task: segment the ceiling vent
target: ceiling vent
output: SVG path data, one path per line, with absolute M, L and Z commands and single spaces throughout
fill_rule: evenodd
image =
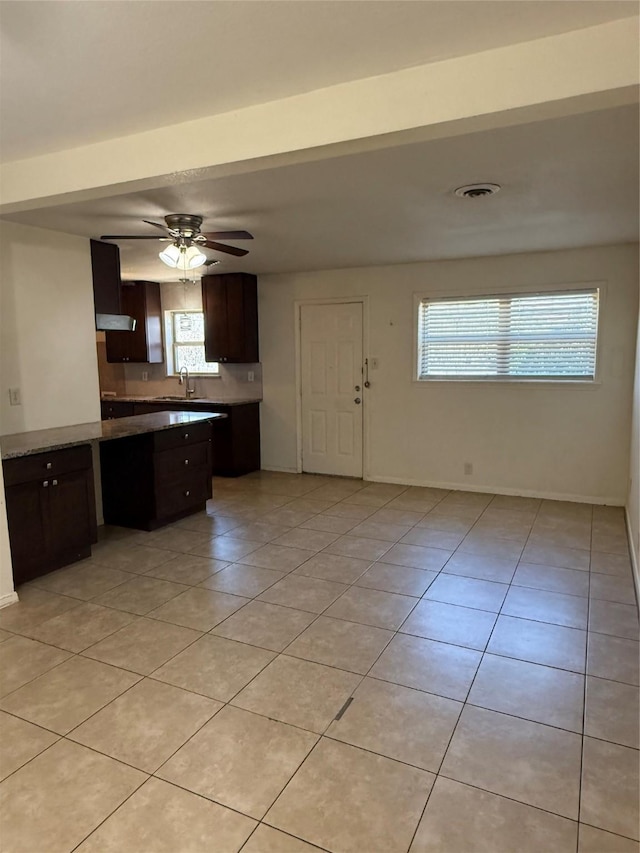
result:
M 462 186 L 455 190 L 455 195 L 462 198 L 474 199 L 493 195 L 500 191 L 501 187 L 499 185 L 492 183 L 479 183 Z

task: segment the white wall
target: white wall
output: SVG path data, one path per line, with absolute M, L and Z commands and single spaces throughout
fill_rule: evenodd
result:
M 93 294 L 89 241 L 83 238 L 3 221 L 0 231 L 0 435 L 99 420 L 100 416 Z M 22 406 L 9 406 L 9 387 L 20 387 Z
M 637 594 L 640 600 L 640 314 L 639 312 L 638 329 L 638 335 L 635 364 L 635 380 L 634 384 L 629 479 L 629 490 L 626 507 L 627 519 Z
M 368 455 L 365 459 L 365 477 L 374 480 L 540 495 L 623 504 L 627 492 L 634 349 L 637 320 L 637 245 L 624 245 L 567 251 L 259 277 L 260 348 L 263 367 L 262 454 L 264 468 L 297 469 L 294 300 L 364 295 L 369 297 L 369 356 L 379 358 L 379 370 L 370 373 L 372 385 L 366 396 Z M 413 383 L 414 367 L 414 294 L 534 290 L 541 285 L 606 281 L 601 320 L 600 382 L 593 385 L 466 383 Z M 463 476 L 463 462 L 473 463 L 474 475 Z
M 0 230 L 0 435 L 100 420 L 100 413 L 93 295 L 89 240 L 3 221 Z M 15 600 L 7 530 L 3 480 L 0 476 L 0 607 Z M 18 406 L 9 406 L 9 388 L 20 388 L 22 404 Z

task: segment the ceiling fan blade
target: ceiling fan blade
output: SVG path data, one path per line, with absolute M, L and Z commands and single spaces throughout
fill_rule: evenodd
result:
M 249 254 L 247 250 L 242 249 L 207 240 L 203 242 L 198 242 L 198 246 L 202 247 L 203 246 L 216 251 L 240 257 Z
M 253 235 L 247 231 L 241 230 L 235 231 L 224 231 L 202 232 L 202 235 L 207 239 L 211 239 L 246 240 L 253 239 Z
M 171 234 L 171 229 L 170 229 L 165 225 L 158 223 L 146 220 L 143 220 L 145 223 L 153 226 L 167 233 Z
M 147 235 L 143 236 L 135 235 L 103 235 L 98 239 L 103 240 L 157 240 L 155 241 L 172 240 L 172 237 L 149 236 Z

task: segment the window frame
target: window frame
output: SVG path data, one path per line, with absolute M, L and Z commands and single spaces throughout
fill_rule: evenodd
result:
M 204 316 L 204 310 L 196 308 L 181 308 L 177 309 L 164 309 L 164 318 L 165 354 L 166 377 L 176 377 L 180 375 L 176 368 L 176 347 L 202 345 L 204 350 L 204 341 L 179 342 L 175 341 L 175 315 L 182 314 L 200 314 Z M 208 378 L 220 378 L 219 362 L 211 362 L 212 371 L 202 372 L 189 371 L 189 376 Z
M 465 289 L 455 288 L 414 292 L 413 329 L 412 383 L 425 387 L 441 383 L 444 386 L 490 384 L 503 386 L 526 385 L 547 386 L 551 388 L 560 388 L 568 386 L 576 386 L 584 389 L 601 386 L 602 364 L 602 342 L 603 324 L 607 295 L 607 281 L 592 281 L 560 282 L 552 284 L 538 284 L 506 287 L 494 286 L 489 289 Z M 598 290 L 598 314 L 596 332 L 595 374 L 593 378 L 529 377 L 513 375 L 493 376 L 434 376 L 420 377 L 419 331 L 420 307 L 423 300 L 445 300 L 484 299 L 514 297 L 543 296 L 589 290 Z

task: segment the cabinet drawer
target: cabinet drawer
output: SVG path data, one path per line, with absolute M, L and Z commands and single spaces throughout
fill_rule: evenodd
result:
M 130 416 L 133 416 L 134 412 L 134 404 L 127 402 L 109 402 L 101 401 L 101 419 L 104 420 L 113 419 Z
M 82 445 L 82 446 L 6 460 L 3 464 L 4 478 L 7 486 L 48 478 L 74 471 L 86 470 L 92 468 L 92 454 L 90 445 Z
M 182 479 L 193 471 L 209 473 L 210 469 L 210 445 L 208 441 L 197 444 L 187 444 L 183 447 L 179 447 L 159 452 L 154 455 L 154 469 L 156 485 L 160 487 L 167 483 Z
M 208 421 L 204 421 L 164 430 L 153 433 L 153 447 L 154 451 L 162 451 L 190 444 L 194 444 L 208 441 L 211 436 L 211 426 Z
M 188 475 L 165 484 L 156 490 L 156 514 L 158 518 L 168 517 L 184 512 L 193 506 L 198 508 L 208 499 L 210 476 L 208 471 L 193 471 Z

